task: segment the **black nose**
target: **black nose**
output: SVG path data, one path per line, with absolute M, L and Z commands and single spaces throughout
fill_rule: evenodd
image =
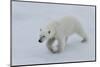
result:
M 42 41 L 41 40 L 37 41 L 41 43 Z

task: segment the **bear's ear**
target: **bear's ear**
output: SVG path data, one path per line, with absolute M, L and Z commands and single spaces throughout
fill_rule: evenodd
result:
M 42 31 L 42 29 L 39 30 Z
M 48 33 L 50 34 L 51 32 L 49 29 Z

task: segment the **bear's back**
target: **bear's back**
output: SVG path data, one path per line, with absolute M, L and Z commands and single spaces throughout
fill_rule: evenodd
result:
M 67 34 L 70 34 L 76 31 L 76 28 L 79 27 L 80 23 L 79 22 L 76 18 L 72 17 L 63 17 L 63 18 L 59 20 L 55 23 L 52 24 L 55 24 L 55 27 L 58 32 L 63 32 L 64 36 L 67 32 Z

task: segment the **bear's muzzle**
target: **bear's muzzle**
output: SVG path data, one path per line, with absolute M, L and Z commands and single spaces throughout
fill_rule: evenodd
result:
M 38 42 L 42 43 L 41 39 L 40 41 L 39 39 Z

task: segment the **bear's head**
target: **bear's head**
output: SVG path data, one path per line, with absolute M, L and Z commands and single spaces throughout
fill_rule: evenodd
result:
M 55 35 L 55 29 L 53 28 L 47 28 L 45 29 L 40 29 L 40 37 L 38 41 L 41 43 L 45 41 L 46 40 L 53 38 Z

